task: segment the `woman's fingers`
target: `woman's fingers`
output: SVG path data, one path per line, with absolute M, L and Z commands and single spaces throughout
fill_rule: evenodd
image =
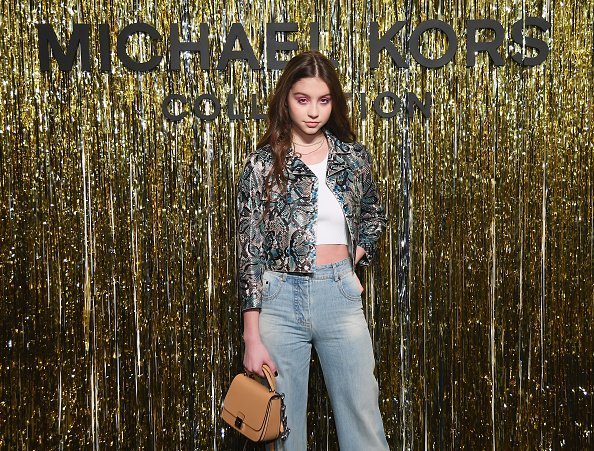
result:
M 274 375 L 278 371 L 266 348 L 261 342 L 258 343 L 247 346 L 245 351 L 243 365 L 244 363 L 244 368 L 247 372 L 256 374 L 262 377 L 265 377 L 262 367 L 263 364 L 267 364 Z
M 358 277 L 355 272 L 355 275 L 360 288 L 360 289 L 361 294 L 364 290 L 364 288 L 360 281 Z
M 269 357 L 269 359 L 263 363 L 267 364 L 271 371 L 275 376 L 278 374 L 277 371 L 276 366 Z

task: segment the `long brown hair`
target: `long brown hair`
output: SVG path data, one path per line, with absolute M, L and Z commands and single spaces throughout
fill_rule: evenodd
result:
M 292 124 L 287 101 L 290 90 L 294 84 L 301 79 L 311 77 L 318 77 L 326 83 L 330 91 L 332 109 L 330 117 L 324 127 L 343 142 L 352 142 L 356 140 L 356 136 L 352 129 L 349 118 L 346 99 L 336 71 L 330 60 L 318 51 L 306 51 L 295 56 L 287 64 L 276 85 L 274 93 L 269 102 L 268 111 L 268 128 L 257 144 L 257 149 L 267 144 L 270 145 L 274 158 L 272 170 L 266 177 L 265 190 L 268 203 L 270 202 L 270 192 L 274 181 L 280 187 L 283 192 L 286 190 L 285 159 L 292 143 Z

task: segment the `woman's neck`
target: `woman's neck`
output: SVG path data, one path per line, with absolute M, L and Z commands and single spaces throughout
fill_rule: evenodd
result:
M 314 135 L 310 135 L 301 133 L 297 130 L 293 129 L 292 132 L 292 140 L 294 143 L 308 145 L 319 141 L 325 137 L 323 130 L 320 131 Z

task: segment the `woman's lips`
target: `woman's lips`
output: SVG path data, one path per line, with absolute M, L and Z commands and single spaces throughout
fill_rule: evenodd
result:
M 320 123 L 318 122 L 305 122 L 305 124 L 309 127 L 315 127 Z

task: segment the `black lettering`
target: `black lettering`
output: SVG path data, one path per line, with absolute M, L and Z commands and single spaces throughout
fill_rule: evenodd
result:
M 413 31 L 410 37 L 409 44 L 409 50 L 413 58 L 421 65 L 428 68 L 439 68 L 450 62 L 454 57 L 458 47 L 458 41 L 454 30 L 451 25 L 439 20 L 428 20 L 419 24 Z M 426 57 L 420 52 L 422 34 L 431 29 L 436 29 L 441 31 L 446 34 L 448 41 L 448 47 L 444 55 L 434 60 Z
M 231 27 L 220 58 L 217 67 L 218 70 L 225 70 L 227 67 L 230 60 L 246 60 L 252 70 L 257 70 L 261 68 L 255 56 L 251 45 L 248 40 L 244 29 L 242 25 L 234 22 Z M 242 50 L 233 50 L 238 39 Z
M 431 93 L 426 92 L 424 96 L 425 103 L 423 104 L 419 98 L 413 93 L 406 93 L 406 104 L 407 114 L 411 119 L 414 114 L 415 107 L 422 112 L 423 117 L 428 118 L 430 117 L 430 112 L 432 101 Z
M 319 23 L 317 22 L 312 22 L 309 24 L 310 44 L 310 49 L 313 50 L 318 50 L 319 48 Z
M 512 39 L 523 48 L 523 52 L 518 52 L 511 57 L 515 62 L 524 66 L 535 66 L 545 61 L 549 53 L 549 48 L 546 42 L 542 40 L 528 36 L 523 36 L 523 31 L 524 27 L 521 19 L 512 25 Z M 543 33 L 550 30 L 550 23 L 544 19 L 539 17 L 526 17 L 525 24 L 526 27 L 532 26 L 540 29 Z M 523 40 L 525 43 L 525 47 L 535 48 L 539 53 L 533 57 L 521 57 L 524 50 Z
M 504 31 L 502 25 L 498 21 L 490 19 L 483 19 L 479 20 L 469 20 L 467 24 L 466 46 L 467 46 L 466 67 L 473 67 L 476 63 L 476 53 L 483 52 L 487 52 L 491 61 L 497 66 L 504 66 L 504 61 L 497 49 L 502 44 L 504 37 Z M 479 42 L 476 41 L 476 31 L 480 29 L 490 29 L 494 31 L 495 35 L 493 41 Z
M 162 104 L 162 111 L 165 117 L 169 120 L 174 122 L 178 122 L 188 115 L 188 111 L 183 111 L 179 114 L 175 115 L 170 109 L 170 105 L 175 101 L 180 101 L 182 104 L 182 106 L 188 103 L 187 97 L 177 94 L 169 94 L 164 100 Z
M 267 68 L 270 70 L 283 70 L 288 61 L 279 61 L 277 58 L 277 52 L 282 51 L 287 52 L 297 50 L 298 47 L 296 42 L 286 40 L 286 35 L 284 42 L 276 41 L 277 33 L 291 33 L 299 31 L 297 23 L 290 22 L 292 23 L 268 23 L 266 30 L 267 45 L 266 49 L 267 57 Z
M 102 72 L 111 73 L 111 51 L 110 32 L 109 25 L 104 23 L 99 25 L 99 40 L 100 62 L 100 71 Z
M 195 101 L 193 107 L 193 111 L 199 118 L 208 122 L 213 121 L 220 113 L 221 107 L 220 103 L 217 98 L 210 94 L 201 94 Z M 204 111 L 200 109 L 200 104 L 205 101 L 209 101 L 212 105 L 215 110 L 210 114 L 205 113 Z
M 86 72 L 90 72 L 90 50 L 89 45 L 90 25 L 86 24 L 74 24 L 72 33 L 67 45 L 67 49 L 65 53 L 61 47 L 54 30 L 49 24 L 36 24 L 38 32 L 38 51 L 41 71 L 50 71 L 50 58 L 49 51 L 51 46 L 52 56 L 57 60 L 60 71 L 68 71 L 72 70 L 77 51 L 80 47 L 80 57 L 82 70 Z
M 232 121 L 245 119 L 245 114 L 240 113 L 236 113 L 234 110 L 235 96 L 234 94 L 229 94 L 227 98 L 227 114 L 230 120 Z
M 397 21 L 380 39 L 379 34 L 379 26 L 377 22 L 370 22 L 370 69 L 376 69 L 379 65 L 379 53 L 384 49 L 385 49 L 399 68 L 408 68 L 408 65 L 404 59 L 397 50 L 392 40 L 396 34 L 407 22 L 402 21 Z
M 252 94 L 251 97 L 251 118 L 258 120 L 266 119 L 266 115 L 261 113 L 258 106 L 258 97 L 256 94 Z
M 117 41 L 117 56 L 126 68 L 130 69 L 137 72 L 147 72 L 157 67 L 161 61 L 162 57 L 158 55 L 153 55 L 147 62 L 139 62 L 134 60 L 128 55 L 126 47 L 129 37 L 135 34 L 143 33 L 148 35 L 152 41 L 157 41 L 161 39 L 160 33 L 153 27 L 145 23 L 134 23 L 125 27 L 118 36 Z
M 203 70 L 208 70 L 210 65 L 210 48 L 208 39 L 209 33 L 209 26 L 205 23 L 200 23 L 200 37 L 198 42 L 180 42 L 179 29 L 177 22 L 170 24 L 170 70 L 180 71 L 181 62 L 181 52 L 190 52 L 192 53 L 199 52 L 200 64 L 200 68 Z
M 385 118 L 391 118 L 395 116 L 401 108 L 401 102 L 393 92 L 388 91 L 380 93 L 373 102 L 373 107 L 376 112 L 380 117 Z M 381 105 L 382 101 L 386 98 L 389 98 L 393 100 L 395 104 L 391 111 L 386 111 L 382 110 Z

